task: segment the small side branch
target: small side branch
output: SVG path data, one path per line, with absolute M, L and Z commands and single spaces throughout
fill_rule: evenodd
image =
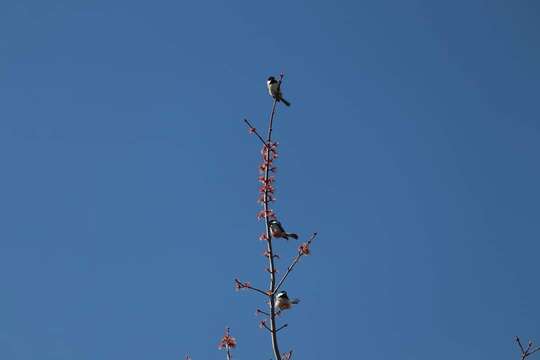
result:
M 285 324 L 280 327 L 276 329 L 276 332 L 278 332 L 283 329 L 289 326 L 287 325 L 289 324 Z
M 260 322 L 260 326 L 264 328 L 270 332 L 273 333 L 272 329 L 266 325 L 266 323 L 264 320 Z
M 259 313 L 266 315 L 266 316 L 270 316 L 270 314 L 262 310 L 258 309 L 256 311 L 257 316 Z
M 249 132 L 255 134 L 264 145 L 266 146 L 267 144 L 260 134 L 258 132 L 256 128 L 245 118 L 244 117 L 244 122 L 246 123 L 249 128 Z
M 249 289 L 257 292 L 262 294 L 263 295 L 268 297 L 269 295 L 268 293 L 260 289 L 254 287 L 250 285 L 251 284 L 247 282 L 243 283 L 237 279 L 235 279 L 235 287 L 237 290 L 244 289 Z
M 538 346 L 534 347 L 533 342 L 529 340 L 527 348 L 525 349 L 522 344 L 519 337 L 517 336 L 516 335 L 515 340 L 520 350 L 521 360 L 525 360 L 526 359 L 530 356 L 539 351 L 540 351 L 540 346 Z
M 309 247 L 314 239 L 316 238 L 317 234 L 318 233 L 314 232 L 308 242 L 300 246 L 298 253 L 293 260 L 291 264 L 288 268 L 282 279 L 279 282 L 274 291 L 276 294 L 296 265 L 302 257 L 309 254 Z

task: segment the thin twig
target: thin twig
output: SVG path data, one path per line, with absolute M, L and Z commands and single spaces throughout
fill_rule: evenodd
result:
M 283 277 L 275 288 L 274 293 L 278 293 L 277 292 L 283 284 L 286 279 L 297 263 L 298 263 L 302 256 L 306 255 L 302 252 L 300 250 L 293 260 L 291 264 L 288 268 L 286 272 Z M 307 244 L 308 247 L 318 234 L 315 232 L 308 241 Z
M 268 296 L 270 295 L 266 292 L 260 289 L 256 288 L 252 286 L 247 283 L 243 283 L 237 279 L 235 279 L 235 281 L 237 285 L 237 289 L 239 289 L 246 288 L 260 293 L 266 296 Z
M 244 121 L 248 126 L 250 130 L 250 132 L 255 134 L 266 147 L 266 143 L 265 141 L 262 137 L 257 131 L 255 127 L 245 118 L 244 117 Z
M 247 288 L 257 292 L 260 293 L 265 296 L 269 296 L 267 292 L 264 291 L 254 287 L 250 286 L 248 287 Z
M 528 343 L 527 349 L 524 349 L 519 337 L 517 336 L 516 335 L 515 340 L 519 347 L 521 353 L 520 356 L 521 356 L 521 360 L 525 360 L 526 359 L 533 354 L 539 351 L 540 350 L 540 346 L 537 347 L 533 349 L 533 343 L 530 339 Z
M 277 332 L 287 327 L 288 325 L 289 324 L 285 324 L 280 327 L 276 329 L 276 333 Z
M 261 313 L 267 316 L 270 316 L 270 314 L 262 310 L 258 309 L 257 308 L 257 313 Z
M 270 332 L 273 333 L 273 330 L 267 326 L 265 322 L 263 321 L 262 320 L 261 325 L 265 328 Z

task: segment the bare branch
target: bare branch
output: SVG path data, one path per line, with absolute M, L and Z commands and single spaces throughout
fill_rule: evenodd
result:
M 519 337 L 517 336 L 516 335 L 515 340 L 518 345 L 520 349 L 522 354 L 526 353 L 525 352 L 525 351 L 522 345 Z
M 266 142 L 265 141 L 262 137 L 257 131 L 255 127 L 245 118 L 244 117 L 244 122 L 248 125 L 250 133 L 252 133 L 256 135 L 262 143 L 266 146 Z
M 282 279 L 279 282 L 274 291 L 274 295 L 278 291 L 283 284 L 290 273 L 294 268 L 301 258 L 301 257 L 306 255 L 306 249 L 301 247 L 298 253 L 293 260 L 291 264 L 288 268 Z M 313 233 L 311 237 L 306 244 L 308 250 L 311 243 L 315 238 L 317 236 L 317 232 Z
M 252 290 L 260 293 L 266 296 L 269 296 L 269 293 L 262 290 L 254 287 L 252 286 L 248 283 L 243 283 L 237 279 L 235 279 L 235 286 L 237 290 L 244 289 L 244 288 Z
M 267 316 L 270 316 L 270 314 L 262 310 L 258 309 L 256 311 L 258 316 L 259 313 L 261 313 Z
M 247 288 L 262 294 L 262 295 L 269 296 L 267 292 L 264 291 L 254 287 L 249 286 L 251 287 L 247 287 Z
M 519 337 L 517 336 L 516 335 L 515 340 L 519 347 L 521 355 L 521 360 L 523 360 L 527 359 L 527 358 L 540 350 L 540 346 L 537 346 L 537 347 L 533 349 L 534 346 L 532 341 L 530 340 L 529 340 L 527 348 L 525 349 L 522 344 Z
M 266 329 L 270 332 L 273 333 L 273 330 L 267 326 L 265 321 L 261 321 L 260 325 Z
M 289 326 L 287 325 L 289 324 L 285 324 L 280 327 L 276 329 L 276 332 L 278 332 L 283 329 Z

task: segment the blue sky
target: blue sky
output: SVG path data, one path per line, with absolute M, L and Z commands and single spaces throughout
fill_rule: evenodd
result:
M 230 1 L 6 1 L 0 3 L 0 281 L 0 358 L 14 360 L 39 359 L 180 359 L 189 352 L 195 360 L 225 358 L 216 348 L 225 326 L 230 326 L 239 343 L 235 359 L 270 358 L 269 338 L 259 327 L 253 311 L 263 303 L 258 295 L 233 291 L 235 276 L 264 288 L 267 283 L 262 243 L 257 239 L 264 225 L 256 220 L 259 143 L 245 130 L 244 116 L 263 129 L 272 103 L 265 90 L 266 76 L 286 73 L 283 90 L 293 106 L 278 109 L 275 135 L 280 144 L 276 210 L 287 227 L 305 237 L 312 231 L 320 232 L 312 253 L 292 275 L 286 290 L 303 302 L 285 316 L 290 327 L 281 332 L 282 351 L 294 348 L 297 358 L 442 359 L 517 359 L 513 335 L 540 340 L 538 272 L 540 196 L 540 112 L 538 107 L 540 6 L 534 1 L 298 1 L 278 2 Z M 297 246 L 279 242 L 280 266 L 285 267 Z

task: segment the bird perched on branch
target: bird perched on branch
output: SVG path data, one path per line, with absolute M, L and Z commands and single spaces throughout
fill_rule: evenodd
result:
M 279 101 L 283 102 L 286 106 L 290 106 L 289 102 L 283 98 L 280 87 L 280 81 L 276 80 L 273 76 L 270 76 L 267 80 L 267 85 L 270 96 L 271 96 L 279 102 Z
M 284 229 L 280 222 L 276 220 L 270 220 L 269 223 L 270 230 L 272 237 L 277 238 L 283 238 L 287 240 L 288 240 L 290 236 L 292 238 L 296 240 L 297 238 L 298 240 L 298 235 L 294 233 L 287 233 Z
M 275 309 L 280 311 L 282 310 L 289 309 L 291 308 L 293 304 L 297 304 L 301 301 L 298 299 L 289 299 L 289 298 L 286 291 L 282 291 L 276 295 L 275 304 Z

